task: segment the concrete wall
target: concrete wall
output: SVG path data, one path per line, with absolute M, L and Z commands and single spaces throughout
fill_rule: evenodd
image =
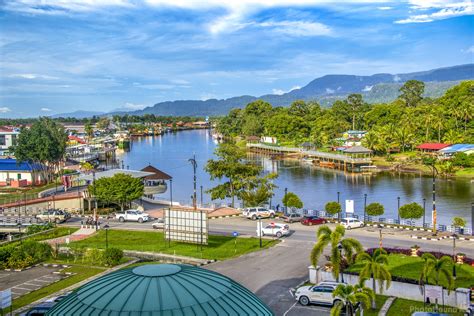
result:
M 389 289 L 384 289 L 383 293 L 379 293 L 379 285 L 377 284 L 376 293 L 380 294 L 402 298 L 411 300 L 422 301 L 424 300 L 422 289 L 420 289 L 419 285 L 392 281 Z M 470 289 L 459 288 L 448 293 L 448 291 L 444 290 L 444 305 L 453 306 L 462 309 L 467 309 L 470 301 Z M 324 271 L 319 267 L 309 266 L 309 278 L 311 283 L 318 283 L 322 281 L 335 281 L 335 280 L 331 272 Z M 354 275 L 344 274 L 344 282 L 350 284 L 358 284 L 358 275 Z M 372 287 L 372 279 L 366 280 L 366 286 Z M 443 304 L 441 300 L 439 303 Z

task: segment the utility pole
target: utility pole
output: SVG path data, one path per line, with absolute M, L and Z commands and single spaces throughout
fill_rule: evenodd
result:
M 366 219 L 366 215 L 367 199 L 367 194 L 364 194 L 364 214 L 363 221 L 365 225 Z
M 197 201 L 196 182 L 196 177 L 197 163 L 195 157 L 195 155 L 192 156 L 194 157 L 188 160 L 191 164 L 193 168 L 193 182 L 194 186 L 193 197 L 193 206 L 194 210 L 197 210 Z

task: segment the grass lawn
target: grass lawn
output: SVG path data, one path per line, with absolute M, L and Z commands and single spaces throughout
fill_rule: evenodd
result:
M 392 304 L 387 314 L 389 316 L 411 315 L 414 312 L 420 311 L 435 312 L 435 305 L 433 304 L 427 305 L 425 308 L 423 302 L 397 298 Z M 451 315 L 461 316 L 465 314 L 460 310 L 454 307 L 446 306 L 439 306 L 439 311 Z
M 388 297 L 383 295 L 376 295 L 376 309 L 372 309 L 370 308 L 366 310 L 363 311 L 364 316 L 376 316 L 378 315 L 381 308 L 384 304 Z M 357 314 L 357 316 L 360 316 L 360 310 Z
M 474 167 L 472 168 L 464 168 L 457 171 L 455 173 L 456 176 L 465 177 L 474 177 Z
M 70 286 L 88 278 L 106 270 L 106 268 L 100 268 L 85 266 L 74 265 L 70 267 L 63 270 L 65 272 L 72 272 L 77 273 L 69 277 L 60 281 L 56 282 L 38 290 L 29 293 L 14 300 L 13 301 L 13 310 L 15 310 L 54 293 Z
M 388 258 L 389 264 L 389 269 L 392 275 L 411 279 L 418 280 L 423 264 L 423 260 L 419 257 L 414 257 L 397 254 L 389 254 Z M 457 273 L 457 277 L 455 281 L 455 287 L 469 288 L 474 286 L 474 268 L 466 264 L 461 265 L 456 265 Z M 352 272 L 357 272 L 361 270 L 362 265 L 356 263 L 347 269 Z M 442 278 L 440 278 L 442 283 L 446 281 Z M 434 282 L 430 278 L 429 282 Z
M 170 248 L 164 238 L 164 234 L 161 232 L 124 231 L 125 230 L 109 230 L 108 237 L 109 247 L 118 248 L 124 250 L 146 251 L 153 252 L 180 255 L 198 258 L 222 260 L 239 256 L 243 254 L 255 251 L 259 249 L 259 239 L 255 238 L 237 238 L 236 247 L 235 246 L 235 238 L 231 237 L 209 235 L 209 245 L 203 245 L 202 253 L 197 245 L 177 242 L 171 242 Z M 70 246 L 75 247 L 100 248 L 105 248 L 105 231 L 100 229 L 99 233 L 89 238 L 76 242 L 71 243 Z M 263 239 L 263 247 L 267 248 L 277 243 L 278 241 Z
M 68 227 L 56 227 L 49 231 L 46 231 L 38 234 L 34 236 L 23 239 L 23 241 L 31 240 L 36 241 L 40 241 L 52 239 L 59 237 L 68 235 L 73 233 L 79 229 L 80 228 Z M 8 246 L 18 244 L 21 242 L 19 241 L 13 241 L 15 242 L 6 243 L 0 246 L 0 248 L 4 246 Z
M 24 195 L 26 192 L 27 199 L 36 198 L 38 193 L 45 190 L 53 188 L 57 185 L 52 183 L 46 185 L 34 187 L 20 188 L 4 188 L 0 189 L 0 196 L 0 204 L 9 202 L 9 200 L 18 199 L 24 200 Z

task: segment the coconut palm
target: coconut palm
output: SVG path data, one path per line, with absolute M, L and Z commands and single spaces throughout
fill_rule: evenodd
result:
M 337 279 L 339 276 L 341 263 L 343 259 L 338 248 L 339 243 L 342 247 L 343 255 L 348 263 L 352 263 L 354 254 L 360 252 L 364 249 L 358 240 L 351 238 L 344 238 L 345 232 L 345 228 L 341 225 L 337 225 L 335 229 L 331 230 L 327 225 L 323 225 L 318 229 L 317 236 L 317 242 L 313 248 L 310 259 L 313 265 L 317 266 L 318 261 L 324 250 L 329 245 L 331 245 L 331 251 L 330 260 L 333 265 L 333 271 L 332 269 L 333 276 Z
M 443 275 L 447 282 L 447 286 L 448 290 L 452 289 L 454 285 L 454 279 L 451 273 L 451 268 L 454 263 L 450 257 L 444 256 L 438 259 L 433 255 L 429 253 L 426 253 L 421 256 L 424 262 L 420 276 L 419 281 L 420 286 L 428 283 L 430 278 L 434 281 L 435 285 L 440 285 L 440 276 Z M 436 306 L 438 303 L 438 299 L 436 299 Z
M 372 278 L 372 289 L 375 293 L 376 289 L 376 280 L 380 281 L 379 282 L 379 292 L 382 293 L 385 282 L 387 290 L 391 284 L 391 275 L 387 267 L 388 265 L 388 257 L 386 251 L 382 249 L 375 249 L 371 255 L 365 252 L 359 253 L 355 261 L 362 263 L 363 267 L 359 274 L 359 281 L 364 280 L 368 278 Z M 375 309 L 376 305 L 375 298 L 372 301 L 372 308 Z
M 357 286 L 340 284 L 336 288 L 333 293 L 333 297 L 337 298 L 336 302 L 333 306 L 330 312 L 330 316 L 337 316 L 341 315 L 341 312 L 345 310 L 346 311 L 345 315 L 350 316 L 355 315 L 355 308 L 359 302 L 364 308 L 369 308 L 371 299 L 375 299 L 375 295 L 371 289 L 366 287 L 361 284 L 355 285 Z

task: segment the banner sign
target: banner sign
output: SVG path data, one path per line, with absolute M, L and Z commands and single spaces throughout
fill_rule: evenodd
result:
M 443 289 L 441 286 L 429 285 L 425 285 L 425 287 L 426 297 L 427 297 L 434 300 L 435 299 L 442 299 L 442 293 Z
M 179 209 L 165 209 L 165 236 L 167 240 L 172 240 L 176 241 L 207 245 L 208 241 L 208 232 L 207 211 L 199 211 Z
M 11 306 L 12 298 L 11 290 L 10 288 L 3 291 L 0 291 L 0 308 L 3 309 L 4 309 Z
M 345 200 L 345 212 L 348 213 L 354 213 L 354 200 Z

